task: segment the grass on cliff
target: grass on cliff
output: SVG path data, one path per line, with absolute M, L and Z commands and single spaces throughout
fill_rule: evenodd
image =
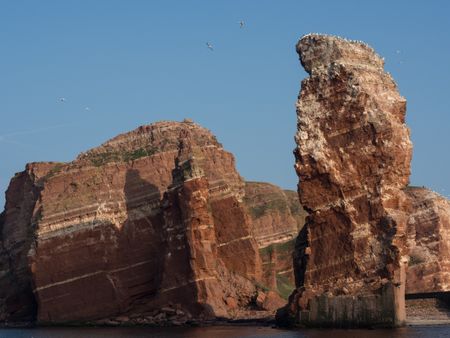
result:
M 273 258 L 275 263 L 279 259 L 283 260 L 286 259 L 291 259 L 291 253 L 293 252 L 295 245 L 295 239 L 293 239 L 283 243 L 275 243 L 263 248 L 259 250 L 261 257 L 264 262 L 264 264 L 268 264 L 268 269 L 275 269 L 278 267 L 272 262 Z M 294 286 L 291 282 L 286 276 L 279 274 L 276 275 L 277 291 L 283 299 L 288 299 L 294 288 Z M 278 256 L 274 259 L 274 255 Z
M 252 218 L 254 219 L 258 219 L 271 210 L 277 210 L 281 213 L 286 213 L 287 207 L 288 207 L 285 201 L 281 199 L 275 199 L 267 202 L 261 205 L 254 206 L 249 208 L 250 213 Z
M 291 294 L 295 287 L 287 277 L 279 274 L 276 275 L 277 286 L 277 290 L 281 297 L 287 300 Z
M 271 211 L 277 211 L 282 214 L 286 214 L 288 210 L 293 217 L 297 220 L 299 230 L 303 227 L 305 218 L 308 215 L 301 205 L 296 191 L 288 190 L 283 190 L 283 194 L 270 192 L 263 195 L 266 202 L 263 201 L 259 204 L 255 205 L 254 198 L 255 198 L 252 194 L 244 196 L 244 202 L 248 209 L 252 219 L 257 219 L 262 217 Z M 246 182 L 247 185 L 266 185 L 265 183 L 255 182 Z M 256 194 L 257 198 L 258 194 Z
M 288 299 L 295 287 L 287 277 L 277 273 L 276 278 L 276 290 L 272 290 L 276 292 L 282 297 L 282 298 L 288 300 Z M 263 290 L 261 291 L 267 292 L 271 290 L 272 289 L 260 283 L 256 283 L 257 288 Z
M 259 251 L 260 251 L 261 256 L 272 256 L 274 252 L 278 254 L 278 253 L 283 254 L 290 252 L 293 252 L 295 245 L 295 239 L 294 239 L 289 240 L 289 241 L 281 243 L 275 243 L 268 246 L 260 249 Z
M 116 151 L 109 151 L 90 155 L 90 160 L 93 165 L 98 167 L 111 162 L 127 162 L 135 160 L 144 157 L 154 155 L 157 151 L 157 147 L 148 147 L 146 148 L 141 148 L 131 151 L 126 151 L 122 152 Z
M 48 179 L 59 173 L 63 168 L 66 164 L 67 163 L 62 162 L 58 162 L 50 169 L 46 175 L 45 174 L 44 180 Z
M 100 153 L 91 155 L 90 158 L 91 163 L 95 166 L 101 166 L 107 163 L 115 161 L 119 161 L 120 159 L 119 153 L 115 152 L 106 152 L 104 153 Z

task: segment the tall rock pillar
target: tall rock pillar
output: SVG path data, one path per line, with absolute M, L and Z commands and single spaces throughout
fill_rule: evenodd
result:
M 299 181 L 298 190 L 301 203 L 309 213 L 304 230 L 299 235 L 294 256 L 297 289 L 291 297 L 287 315 L 297 324 L 320 326 L 402 326 L 405 320 L 404 300 L 407 254 L 405 233 L 408 216 L 406 212 L 409 206 L 407 197 L 403 191 L 409 181 L 412 147 L 409 136 L 409 130 L 405 124 L 406 100 L 398 93 L 396 85 L 391 76 L 385 72 L 383 59 L 364 43 L 331 36 L 312 34 L 303 37 L 297 45 L 301 63 L 309 75 L 302 83 L 297 105 L 298 120 L 296 137 L 295 166 Z

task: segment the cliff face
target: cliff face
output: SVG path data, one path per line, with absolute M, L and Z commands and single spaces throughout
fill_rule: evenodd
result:
M 33 240 L 33 235 L 35 227 L 36 215 L 33 214 L 33 208 L 38 198 L 40 187 L 35 184 L 35 173 L 28 165 L 24 172 L 16 174 L 12 180 L 6 193 L 6 202 L 5 211 L 1 214 L 0 221 L 1 232 L 0 235 L 0 313 L 0 321 L 4 321 L 9 320 L 17 322 L 27 322 L 31 320 L 35 317 L 37 309 L 32 290 L 32 283 L 30 267 L 28 261 L 27 254 Z
M 263 279 L 263 284 L 267 287 L 277 291 L 286 299 L 292 291 L 295 285 L 293 268 L 292 263 L 292 255 L 294 251 L 295 240 L 305 221 L 306 213 L 301 206 L 296 192 L 287 190 L 283 190 L 276 186 L 268 183 L 256 182 L 246 182 L 244 202 L 250 215 L 253 235 L 257 241 L 262 261 Z
M 410 203 L 402 189 L 408 184 L 412 148 L 405 122 L 406 100 L 399 95 L 392 77 L 383 70 L 383 60 L 366 44 L 323 35 L 307 35 L 300 40 L 297 47 L 301 63 L 310 76 L 303 81 L 297 105 L 298 129 L 296 136 L 296 171 L 299 177 L 299 194 L 301 203 L 309 213 L 305 226 L 297 240 L 294 262 L 298 290 L 291 300 L 290 311 L 301 323 L 313 325 L 358 326 L 377 324 L 388 326 L 401 325 L 405 320 L 404 305 L 405 269 L 407 260 L 406 232 Z
M 5 322 L 31 321 L 58 323 L 72 321 L 125 320 L 150 323 L 173 320 L 205 319 L 219 317 L 232 318 L 237 311 L 247 308 L 255 299 L 262 276 L 258 245 L 252 235 L 251 220 L 243 204 L 244 183 L 235 168 L 233 155 L 223 149 L 209 131 L 191 122 L 158 122 L 119 136 L 81 155 L 71 163 L 32 163 L 13 179 L 7 192 L 6 208 L 1 218 L 0 279 L 0 319 Z
M 306 214 L 299 202 L 298 195 L 294 191 L 284 190 L 270 183 L 256 182 L 245 182 L 245 195 L 244 202 L 248 210 L 252 220 L 252 225 L 254 236 L 260 248 L 276 242 L 285 242 L 293 239 L 297 236 L 298 232 L 303 226 Z
M 406 293 L 412 295 L 417 294 L 450 292 L 450 201 L 439 195 L 425 188 L 409 187 L 406 191 L 411 200 L 412 208 L 408 221 L 408 225 L 407 238 L 409 250 L 409 260 L 407 274 Z

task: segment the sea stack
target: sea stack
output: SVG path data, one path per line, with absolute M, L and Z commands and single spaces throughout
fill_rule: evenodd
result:
M 301 63 L 309 75 L 302 83 L 296 107 L 298 118 L 295 155 L 296 161 L 295 168 L 299 178 L 298 193 L 302 204 L 309 214 L 306 223 L 297 240 L 294 256 L 294 265 L 297 289 L 291 297 L 286 318 L 300 325 L 347 327 L 380 326 L 393 327 L 405 325 L 405 278 L 408 259 L 406 235 L 409 201 L 404 190 L 409 181 L 412 146 L 405 121 L 406 101 L 399 93 L 393 79 L 384 69 L 384 61 L 367 44 L 326 35 L 310 34 L 301 38 L 297 45 Z

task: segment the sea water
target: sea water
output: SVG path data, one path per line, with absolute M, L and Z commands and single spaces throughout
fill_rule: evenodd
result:
M 418 326 L 395 329 L 353 330 L 318 329 L 284 330 L 260 326 L 220 326 L 189 328 L 145 328 L 141 327 L 127 328 L 59 328 L 55 327 L 43 328 L 19 329 L 0 329 L 0 338 L 75 338 L 84 337 L 88 338 L 125 337 L 186 338 L 222 338 L 229 337 L 236 338 L 240 337 L 245 338 L 327 338 L 437 338 L 450 337 L 450 325 L 444 325 L 440 326 Z

